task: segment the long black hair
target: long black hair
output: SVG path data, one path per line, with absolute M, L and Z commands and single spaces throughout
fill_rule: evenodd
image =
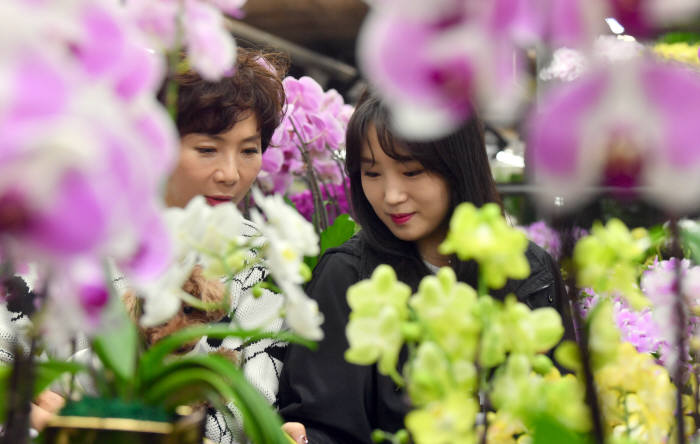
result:
M 365 244 L 396 269 L 400 278 L 415 287 L 418 281 L 410 274 L 419 274 L 415 278 L 423 277 L 428 271 L 421 259 L 416 244 L 398 239 L 376 215 L 363 191 L 361 177 L 361 154 L 364 145 L 368 143 L 369 131 L 376 130 L 379 143 L 385 154 L 394 159 L 405 160 L 407 154 L 411 160 L 418 161 L 425 169 L 442 177 L 447 183 L 450 194 L 449 199 L 448 221 L 458 203 L 470 202 L 479 207 L 488 202 L 501 203 L 497 192 L 486 153 L 482 123 L 475 113 L 457 130 L 445 137 L 432 141 L 411 141 L 400 138 L 392 131 L 389 112 L 382 102 L 370 95 L 365 95 L 356 108 L 349 122 L 346 135 L 346 171 L 350 180 L 350 190 L 353 215 L 362 228 L 361 234 L 365 240 Z M 453 266 L 460 280 L 476 285 L 476 267 L 474 263 L 452 260 Z M 406 273 L 400 273 L 399 269 L 404 269 Z

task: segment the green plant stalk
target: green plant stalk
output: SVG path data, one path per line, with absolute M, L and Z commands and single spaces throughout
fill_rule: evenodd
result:
M 290 118 L 290 122 L 295 133 L 301 145 L 297 145 L 297 146 L 307 167 L 307 178 L 312 196 L 315 210 L 314 214 L 319 216 L 314 222 L 317 234 L 320 236 L 321 232 L 325 231 L 328 226 L 328 216 L 324 205 L 323 204 L 320 190 L 315 175 L 311 159 L 309 157 L 307 149 L 308 144 L 304 141 L 293 120 Z
M 26 357 L 16 344 L 13 351 L 15 355 L 12 371 L 10 375 L 7 405 L 7 410 L 8 414 L 5 424 L 4 434 L 2 438 L 2 444 L 24 444 L 29 442 L 29 434 L 31 403 L 33 396 L 33 389 L 35 373 L 34 364 L 34 352 L 36 348 L 36 337 L 32 335 L 29 354 Z
M 281 430 L 281 422 L 274 411 L 270 408 L 260 394 L 251 387 L 240 370 L 234 367 L 227 375 L 231 380 L 227 383 L 219 372 L 204 368 L 185 368 L 169 374 L 153 385 L 144 395 L 144 399 L 148 402 L 156 404 L 162 404 L 170 394 L 193 387 L 193 383 L 209 386 L 226 400 L 233 401 L 240 410 L 244 418 L 244 428 L 249 438 L 255 443 L 282 443 L 286 442 Z
M 488 288 L 486 283 L 486 279 L 484 278 L 483 273 L 479 267 L 478 288 L 478 296 L 480 297 L 488 294 Z
M 674 309 L 676 313 L 677 320 L 676 325 L 676 346 L 679 351 L 676 365 L 674 378 L 676 386 L 676 418 L 678 430 L 678 444 L 686 444 L 685 433 L 682 394 L 683 371 L 685 364 L 685 342 L 684 327 L 687 323 L 685 304 L 684 297 L 680 290 L 682 287 L 682 276 L 681 261 L 683 258 L 680 242 L 680 233 L 678 225 L 678 218 L 674 215 L 670 217 L 670 227 L 672 238 L 672 256 L 678 258 L 675 265 L 674 288 L 675 297 L 674 304 Z
M 160 341 L 144 352 L 139 363 L 139 371 L 141 379 L 147 379 L 153 371 L 149 370 L 154 368 L 165 359 L 165 357 L 173 352 L 183 344 L 195 339 L 205 336 L 213 338 L 222 339 L 229 336 L 242 338 L 251 340 L 251 341 L 270 338 L 288 342 L 300 344 L 312 349 L 316 349 L 316 343 L 287 332 L 283 332 L 273 333 L 260 330 L 232 330 L 229 326 L 223 325 L 207 325 L 186 328 L 171 335 Z

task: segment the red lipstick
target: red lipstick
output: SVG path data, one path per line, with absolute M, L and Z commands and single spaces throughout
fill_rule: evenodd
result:
M 220 204 L 232 202 L 232 197 L 230 196 L 205 196 L 206 201 L 208 205 L 213 206 L 220 205 Z
M 390 216 L 393 222 L 398 225 L 402 225 L 408 222 L 412 217 L 415 213 L 396 213 L 394 214 L 390 214 Z

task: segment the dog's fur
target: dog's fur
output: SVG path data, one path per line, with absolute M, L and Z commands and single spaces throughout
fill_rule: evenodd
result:
M 186 327 L 197 325 L 202 325 L 221 321 L 227 313 L 222 304 L 225 294 L 225 286 L 219 281 L 205 278 L 201 266 L 195 266 L 189 278 L 183 285 L 183 290 L 207 304 L 218 304 L 220 308 L 204 311 L 193 307 L 183 302 L 177 313 L 165 323 L 154 327 L 139 327 L 147 347 L 154 344 L 169 335 Z M 142 313 L 141 300 L 133 291 L 129 290 L 122 297 L 130 317 L 137 323 Z M 223 350 L 216 352 L 237 363 L 238 359 L 238 353 L 231 350 Z M 198 341 L 194 340 L 177 350 L 177 354 L 186 353 L 192 350 Z

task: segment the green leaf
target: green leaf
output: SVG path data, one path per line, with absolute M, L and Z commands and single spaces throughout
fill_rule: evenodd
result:
M 348 214 L 341 214 L 335 219 L 334 223 L 323 232 L 320 237 L 320 255 L 322 255 L 327 249 L 341 245 L 349 239 L 355 234 L 357 225 Z
M 135 373 L 139 339 L 136 325 L 130 320 L 120 300 L 116 298 L 120 306 L 110 308 L 108 312 L 116 318 L 113 327 L 109 328 L 94 338 L 92 347 L 106 369 L 110 369 L 117 376 L 122 394 L 132 384 Z
M 45 362 L 40 362 L 36 364 L 36 377 L 34 389 L 34 395 L 38 394 L 50 386 L 58 378 L 66 374 L 76 374 L 86 370 L 86 367 L 82 364 L 75 362 L 58 361 L 53 360 Z
M 223 357 L 215 355 L 197 355 L 182 358 L 171 363 L 161 377 L 154 381 L 144 394 L 146 400 L 158 403 L 164 402 L 171 394 L 189 390 L 196 390 L 197 384 L 201 387 L 199 395 L 211 400 L 220 405 L 216 400 L 211 398 L 211 390 L 221 397 L 226 401 L 233 401 L 242 413 L 244 428 L 248 437 L 255 443 L 288 443 L 286 436 L 281 430 L 282 422 L 276 412 L 248 381 L 238 367 Z M 193 392 L 192 396 L 196 398 L 197 394 Z
M 33 394 L 36 395 L 45 389 L 58 378 L 65 374 L 77 373 L 86 369 L 83 365 L 74 362 L 52 361 L 36 363 L 36 377 Z M 0 401 L 0 424 L 5 421 L 10 379 L 12 373 L 13 367 L 9 365 L 0 365 Z
M 590 438 L 572 431 L 565 427 L 559 422 L 547 415 L 543 415 L 536 418 L 533 423 L 534 427 L 533 444 L 559 444 L 563 443 L 572 444 L 593 444 Z
M 693 32 L 682 32 L 670 32 L 663 35 L 658 39 L 658 43 L 665 43 L 669 44 L 678 43 L 683 43 L 694 44 L 700 42 L 700 34 Z
M 0 424 L 5 422 L 9 390 L 9 383 L 12 367 L 7 365 L 0 365 L 0 400 L 3 400 L 0 403 Z
M 152 346 L 142 354 L 139 363 L 139 371 L 142 380 L 147 380 L 155 373 L 157 373 L 165 358 L 183 345 L 195 339 L 205 336 L 210 338 L 221 339 L 231 336 L 242 338 L 249 342 L 267 338 L 273 338 L 287 342 L 300 344 L 312 349 L 316 347 L 315 342 L 307 340 L 288 332 L 271 333 L 260 330 L 250 330 L 234 329 L 227 325 L 221 324 L 215 325 L 194 326 L 179 331 L 163 339 Z

